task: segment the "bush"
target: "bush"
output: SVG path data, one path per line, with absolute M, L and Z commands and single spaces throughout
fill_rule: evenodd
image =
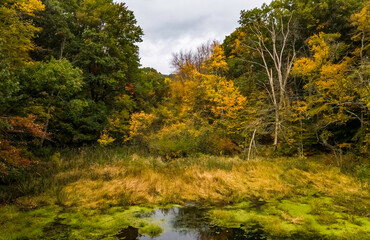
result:
M 198 143 L 197 134 L 188 129 L 186 125 L 182 123 L 178 123 L 167 127 L 162 128 L 162 130 L 150 137 L 149 144 L 149 148 L 151 153 L 159 155 L 167 159 L 182 157 L 192 154 L 197 152 Z
M 197 128 L 190 124 L 178 123 L 163 128 L 157 133 L 149 137 L 149 148 L 151 153 L 162 156 L 166 159 L 169 159 L 194 155 L 199 153 L 217 155 L 231 155 L 240 152 L 238 146 L 229 138 L 225 137 L 220 133 L 208 126 L 204 126 Z
M 362 183 L 366 183 L 370 184 L 370 163 L 365 164 L 361 165 L 360 165 L 356 167 L 356 172 L 357 176 L 360 180 Z

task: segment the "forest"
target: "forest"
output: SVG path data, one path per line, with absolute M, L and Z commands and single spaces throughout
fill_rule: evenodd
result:
M 194 239 L 370 239 L 370 2 L 365 0 L 274 0 L 255 9 L 241 9 L 238 27 L 220 42 L 211 39 L 195 49 L 173 53 L 171 64 L 174 70 L 173 74 L 165 75 L 152 68 L 141 67 L 138 46 L 144 33 L 126 4 L 108 0 L 0 0 L 0 239 Z

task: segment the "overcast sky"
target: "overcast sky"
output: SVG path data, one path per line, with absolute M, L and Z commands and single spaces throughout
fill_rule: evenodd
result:
M 201 44 L 214 39 L 222 42 L 225 36 L 230 34 L 237 28 L 241 10 L 246 9 L 251 9 L 255 7 L 259 7 L 265 2 L 269 2 L 272 0 L 117 0 L 126 3 L 129 9 L 133 11 L 138 22 L 144 32 L 143 42 L 139 44 L 141 63 L 143 67 L 152 67 L 164 74 L 170 74 L 173 70 L 170 65 L 172 53 L 182 50 L 189 50 L 194 49 Z

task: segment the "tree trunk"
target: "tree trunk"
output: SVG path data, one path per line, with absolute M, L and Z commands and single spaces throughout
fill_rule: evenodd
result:
M 274 146 L 276 150 L 278 142 L 278 138 L 279 122 L 279 113 L 278 106 L 276 106 L 275 113 L 275 123 L 274 138 Z
M 61 44 L 60 55 L 59 59 L 61 60 L 63 57 L 64 48 L 65 48 L 66 37 L 65 35 Z
M 40 146 L 43 147 L 44 142 L 46 138 L 48 128 L 49 122 L 50 111 L 51 107 L 49 105 L 48 110 L 48 116 L 45 123 L 45 127 L 43 135 L 41 139 L 41 141 Z
M 250 157 L 252 146 L 256 132 L 256 129 L 255 129 L 252 136 L 249 147 L 248 156 L 247 160 L 250 160 Z

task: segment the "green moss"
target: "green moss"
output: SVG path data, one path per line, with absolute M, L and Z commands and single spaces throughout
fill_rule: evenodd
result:
M 304 203 L 300 203 L 292 202 L 288 200 L 283 200 L 282 202 L 278 204 L 278 208 L 288 213 L 293 217 L 306 217 L 308 216 L 311 209 L 310 205 Z
M 158 236 L 163 232 L 162 228 L 158 226 L 153 224 L 149 224 L 149 225 L 144 226 L 140 228 L 139 229 L 140 234 L 145 235 L 147 235 L 153 238 Z
M 307 238 L 321 238 L 323 237 L 331 239 L 365 239 L 370 233 L 370 221 L 368 218 L 350 215 L 350 216 L 335 209 L 329 204 L 333 201 L 328 198 L 312 199 L 302 198 L 300 202 L 295 202 L 288 200 L 267 202 L 263 207 L 256 209 L 251 208 L 247 209 L 248 204 L 241 204 L 213 210 L 209 214 L 213 224 L 226 227 L 235 227 L 244 226 L 243 228 L 248 229 L 249 226 L 256 223 L 263 227 L 264 231 L 274 238 L 288 238 L 294 236 L 304 239 Z M 316 207 L 319 209 L 312 209 Z
M 86 209 L 80 210 L 75 210 L 61 214 L 58 216 L 64 219 L 61 223 L 71 226 L 71 236 L 75 239 L 101 238 L 105 236 L 113 236 L 119 232 L 123 228 L 130 226 L 136 227 L 140 229 L 147 226 L 148 222 L 150 221 L 149 216 L 153 209 L 144 207 L 133 207 L 129 208 L 117 207 L 113 207 L 103 211 L 99 210 L 90 210 Z
M 0 225 L 2 226 L 0 232 L 0 239 L 8 240 L 13 239 L 21 239 L 23 238 L 36 239 L 43 234 L 43 230 L 48 224 L 52 223 L 60 210 L 60 207 L 53 205 L 29 211 L 21 211 L 18 207 L 14 206 L 6 206 L 0 207 L 0 217 L 1 215 Z
M 78 209 L 65 209 L 55 206 L 44 207 L 36 210 L 22 212 L 17 206 L 5 206 L 0 208 L 0 214 L 2 217 L 0 222 L 3 227 L 0 230 L 0 239 L 8 240 L 25 238 L 30 239 L 99 239 L 116 235 L 123 227 L 132 226 L 139 228 L 142 233 L 151 236 L 158 236 L 163 230 L 151 222 L 149 217 L 153 209 L 145 207 L 132 207 L 130 208 L 116 207 L 104 210 Z

